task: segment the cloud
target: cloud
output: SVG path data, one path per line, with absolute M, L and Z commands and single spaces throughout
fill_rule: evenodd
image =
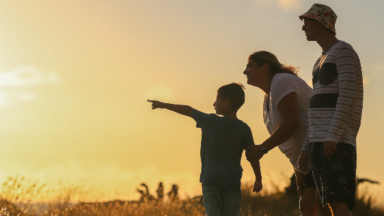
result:
M 8 97 L 8 93 L 3 91 L 0 91 L 0 107 L 9 106 L 10 104 Z
M 278 0 L 278 5 L 284 9 L 287 10 L 299 10 L 301 9 L 301 5 L 299 0 Z
M 146 99 L 159 100 L 170 99 L 174 97 L 174 92 L 172 89 L 161 84 L 156 84 L 145 92 L 145 97 Z
M 363 75 L 363 85 L 366 86 L 371 85 L 371 83 L 375 83 L 376 81 L 380 80 L 380 78 L 384 73 L 384 65 L 370 65 L 372 66 L 368 66 L 365 70 L 365 68 L 361 69 L 363 70 L 364 77 Z
M 258 5 L 263 6 L 276 6 L 281 8 L 287 11 L 297 10 L 301 10 L 302 8 L 302 6 L 300 0 L 255 0 Z
M 32 87 L 44 85 L 54 85 L 60 83 L 61 81 L 60 77 L 56 73 L 45 71 L 40 70 L 32 66 L 21 66 L 9 71 L 0 71 L 0 107 L 11 106 L 19 103 L 20 102 L 29 102 L 34 101 L 38 99 L 38 94 L 34 93 Z M 28 91 L 25 90 L 24 87 L 29 87 Z
M 4 72 L 0 71 L 0 87 L 5 86 L 29 86 L 44 85 L 55 84 L 60 82 L 58 75 L 52 72 L 47 72 L 39 70 L 34 67 L 30 66 L 22 66 L 24 67 L 20 67 L 13 69 L 14 70 Z

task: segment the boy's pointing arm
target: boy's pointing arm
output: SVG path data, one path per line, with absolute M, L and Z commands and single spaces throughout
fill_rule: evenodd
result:
M 180 105 L 164 103 L 159 101 L 153 100 L 146 100 L 151 103 L 152 103 L 152 109 L 162 108 L 163 109 L 167 109 L 186 116 L 192 117 L 193 109 L 192 107 L 185 105 Z

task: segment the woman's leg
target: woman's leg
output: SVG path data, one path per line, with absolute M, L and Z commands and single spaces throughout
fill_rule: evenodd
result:
M 299 207 L 300 207 L 301 216 L 316 216 L 318 209 L 318 207 L 316 201 L 316 194 L 317 192 L 316 187 L 310 187 L 312 188 L 307 188 L 303 189 L 303 195 L 300 199 Z

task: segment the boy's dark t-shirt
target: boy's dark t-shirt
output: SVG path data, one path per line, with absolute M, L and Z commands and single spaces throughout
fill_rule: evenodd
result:
M 241 184 L 240 182 L 242 175 L 241 159 L 243 149 L 248 146 L 254 145 L 252 133 L 248 125 L 240 120 L 236 120 L 226 117 L 220 117 L 214 114 L 207 114 L 193 109 L 193 118 L 197 123 L 196 127 L 201 128 L 202 132 L 201 149 L 200 153 L 201 157 L 202 167 L 200 177 L 200 181 L 203 185 L 207 185 L 215 187 L 233 189 L 240 189 Z

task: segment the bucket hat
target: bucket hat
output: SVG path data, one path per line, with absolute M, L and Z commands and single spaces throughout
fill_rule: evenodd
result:
M 337 16 L 333 10 L 328 6 L 321 4 L 313 4 L 311 8 L 305 13 L 299 16 L 299 17 L 302 21 L 305 18 L 313 19 L 318 21 L 323 24 L 323 25 L 334 33 L 336 34 L 335 25 L 337 17 Z

